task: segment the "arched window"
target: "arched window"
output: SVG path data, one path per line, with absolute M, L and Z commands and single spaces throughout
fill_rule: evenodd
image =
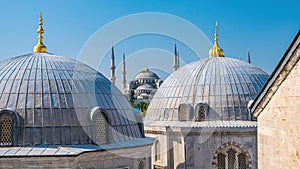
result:
M 251 164 L 250 166 L 251 161 L 249 153 L 242 148 L 241 147 L 241 146 L 235 143 L 226 143 L 226 145 L 224 145 L 218 149 L 218 150 L 214 156 L 213 163 L 213 168 L 216 169 L 246 169 L 251 168 Z
M 12 145 L 13 137 L 13 120 L 11 116 L 7 115 L 3 115 L 0 120 L 1 132 L 1 146 L 8 146 Z
M 236 151 L 232 148 L 231 148 L 227 151 L 228 159 L 228 169 L 235 169 L 236 167 Z
M 195 113 L 195 121 L 205 121 L 207 117 L 206 116 L 208 108 L 208 105 L 205 103 L 199 103 L 198 105 L 197 103 L 195 110 L 196 110 Z
M 161 146 L 159 141 L 156 141 L 155 146 L 155 161 L 160 161 L 160 146 Z
M 144 161 L 142 160 L 140 160 L 138 165 L 138 169 L 144 169 Z
M 190 108 L 191 107 L 187 104 L 181 104 L 179 107 L 179 117 L 180 121 L 185 121 L 189 120 Z
M 238 156 L 238 168 L 241 169 L 247 169 L 247 158 L 245 154 L 244 153 L 240 153 Z
M 218 153 L 217 160 L 217 169 L 225 169 L 226 164 L 225 160 L 226 156 L 224 154 L 220 153 L 219 155 Z
M 108 127 L 107 120 L 106 116 L 102 113 L 97 113 L 94 120 L 95 126 L 95 140 L 97 144 L 104 144 L 108 143 Z

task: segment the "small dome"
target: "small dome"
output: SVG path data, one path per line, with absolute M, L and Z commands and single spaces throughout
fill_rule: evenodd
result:
M 135 80 L 140 79 L 159 79 L 159 78 L 156 73 L 153 72 L 149 70 L 145 70 L 141 72 L 136 75 L 134 79 L 137 79 Z
M 149 121 L 179 121 L 179 110 L 181 105 L 189 106 L 189 108 L 184 111 L 190 111 L 189 120 L 195 119 L 193 111 L 197 112 L 197 104 L 206 105 L 207 109 L 205 120 L 251 120 L 247 107 L 248 102 L 252 99 L 254 99 L 261 89 L 268 78 L 268 74 L 259 68 L 246 62 L 232 58 L 220 57 L 211 57 L 188 64 L 173 73 L 168 77 L 157 91 L 152 100 L 147 111 L 145 119 Z
M 126 99 L 116 87 L 110 81 L 97 71 L 82 63 L 72 59 L 47 53 L 34 53 L 8 59 L 0 62 L 0 87 L 1 91 L 0 96 L 0 109 L 5 110 L 11 110 L 17 114 L 19 120 L 17 145 L 39 145 L 46 144 L 50 145 L 57 144 L 61 145 L 66 144 L 87 144 L 92 143 L 90 136 L 94 134 L 90 131 L 91 122 L 91 118 L 95 109 L 99 109 L 105 113 L 110 126 L 113 131 L 111 137 L 116 141 L 128 140 L 128 138 L 134 138 L 143 137 L 137 124 L 131 107 Z

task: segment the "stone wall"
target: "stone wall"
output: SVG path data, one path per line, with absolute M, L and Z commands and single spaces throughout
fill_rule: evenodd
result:
M 298 168 L 300 165 L 300 62 L 298 62 L 282 83 L 267 105 L 258 117 L 258 158 L 259 156 L 258 163 L 259 168 L 274 168 L 272 169 L 281 168 Z

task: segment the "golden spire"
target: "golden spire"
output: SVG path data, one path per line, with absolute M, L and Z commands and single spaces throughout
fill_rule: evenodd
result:
M 148 72 L 149 71 L 148 66 L 148 64 L 146 64 L 146 66 L 145 71 Z
M 43 25 L 42 14 L 41 12 L 40 14 L 39 25 L 39 29 L 38 27 L 37 31 L 39 34 L 38 38 L 38 42 L 34 47 L 34 52 L 39 53 L 43 53 L 47 52 L 47 49 L 45 45 L 44 45 L 42 41 L 43 39 L 43 35 L 44 31 L 42 25 Z
M 210 57 L 224 57 L 224 54 L 223 50 L 219 47 L 218 42 L 218 24 L 216 21 L 216 28 L 214 36 L 215 36 L 214 41 L 214 46 L 210 49 L 209 54 Z

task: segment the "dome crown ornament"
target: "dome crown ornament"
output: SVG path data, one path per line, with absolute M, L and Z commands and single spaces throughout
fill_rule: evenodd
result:
M 224 53 L 222 49 L 219 47 L 218 42 L 218 24 L 216 21 L 216 28 L 214 36 L 215 37 L 214 40 L 214 46 L 210 49 L 209 54 L 210 57 L 224 57 Z
M 42 14 L 40 11 L 39 27 L 37 30 L 37 31 L 39 34 L 38 38 L 38 42 L 34 47 L 34 49 L 33 49 L 35 53 L 46 53 L 47 51 L 47 49 L 45 45 L 43 44 L 42 39 L 43 41 L 43 36 L 44 30 L 42 26 L 43 25 Z

